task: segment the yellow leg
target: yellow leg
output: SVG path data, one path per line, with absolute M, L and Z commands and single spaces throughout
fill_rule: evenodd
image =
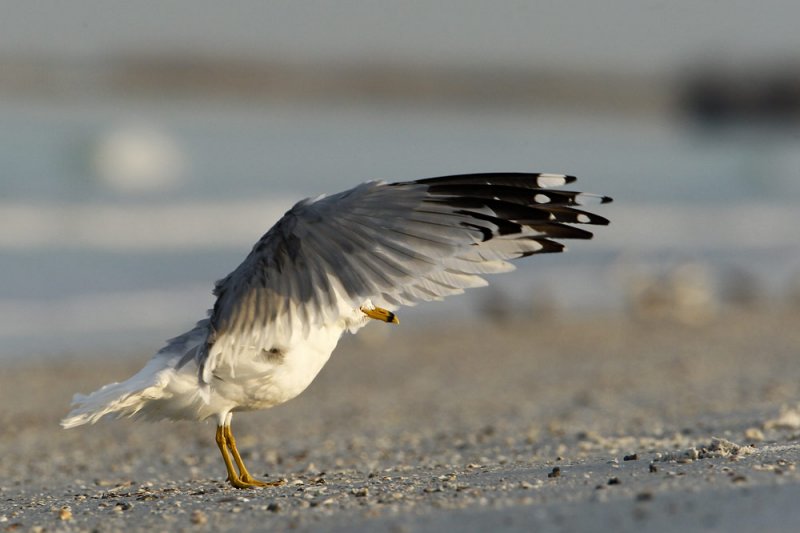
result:
M 249 488 L 244 482 L 243 484 L 234 468 L 228 452 L 223 426 L 218 426 L 216 432 L 216 442 L 224 460 L 228 476 L 228 480 L 234 488 Z
M 269 482 L 264 482 L 254 479 L 248 472 L 236 447 L 235 440 L 229 426 L 218 426 L 216 432 L 216 441 L 224 460 L 228 476 L 228 480 L 234 488 L 253 488 L 269 486 L 278 486 L 283 484 L 283 481 Z M 234 467 L 230 455 L 233 455 L 233 459 L 236 463 L 239 470 L 238 475 Z M 229 448 L 231 453 L 228 453 Z
M 223 426 L 223 432 L 226 442 L 240 473 L 240 479 L 245 483 L 261 487 L 268 486 L 275 486 L 282 485 L 283 481 L 271 482 L 264 482 L 253 478 L 246 468 L 236 446 L 236 442 L 229 425 Z
M 397 316 L 392 312 L 385 309 L 379 307 L 375 307 L 371 309 L 362 308 L 359 309 L 366 315 L 370 318 L 386 322 L 388 323 L 399 324 L 399 320 Z

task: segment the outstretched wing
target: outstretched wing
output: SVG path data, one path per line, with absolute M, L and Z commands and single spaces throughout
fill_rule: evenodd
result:
M 494 173 L 451 176 L 396 183 L 368 182 L 342 193 L 299 202 L 257 242 L 249 255 L 237 269 L 216 284 L 215 293 L 218 298 L 211 317 L 214 338 L 247 339 L 248 346 L 266 348 L 288 342 L 292 334 L 300 334 L 351 312 L 365 301 L 390 309 L 460 293 L 466 288 L 486 285 L 483 275 L 513 270 L 508 260 L 539 253 L 563 251 L 564 246 L 555 239 L 589 239 L 593 234 L 572 224 L 608 224 L 606 219 L 578 208 L 586 202 L 609 202 L 610 198 L 569 191 L 549 189 L 575 181 L 573 176 L 550 174 Z

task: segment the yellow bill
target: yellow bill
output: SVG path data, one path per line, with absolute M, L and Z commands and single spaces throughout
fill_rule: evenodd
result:
M 388 323 L 399 324 L 399 320 L 395 313 L 379 307 L 375 307 L 371 309 L 367 309 L 362 306 L 361 311 L 370 318 Z

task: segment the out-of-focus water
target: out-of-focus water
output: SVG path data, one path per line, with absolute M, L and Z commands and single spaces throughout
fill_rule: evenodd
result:
M 519 272 L 493 279 L 516 303 L 542 300 L 570 312 L 583 309 L 621 309 L 625 304 L 626 284 L 632 272 L 655 271 L 688 261 L 699 262 L 714 272 L 748 272 L 773 300 L 779 300 L 789 280 L 800 271 L 800 132 L 752 126 L 721 132 L 702 131 L 669 120 L 583 114 L 550 114 L 522 109 L 469 109 L 402 106 L 284 104 L 254 108 L 197 103 L 153 102 L 135 104 L 104 101 L 80 104 L 0 102 L 0 270 L 0 355 L 106 350 L 156 349 L 164 337 L 183 332 L 211 306 L 211 284 L 235 267 L 256 240 L 296 199 L 334 192 L 368 179 L 399 180 L 476 171 L 551 171 L 577 174 L 579 188 L 613 196 L 616 203 L 598 208 L 613 221 L 610 227 L 597 229 L 595 241 L 574 243 L 569 254 L 535 258 L 521 263 Z M 157 175 L 149 190 L 136 191 L 98 169 L 98 154 L 117 132 L 152 132 L 157 146 L 166 144 L 164 187 L 159 186 Z M 489 294 L 481 289 L 457 304 L 431 304 L 403 314 L 413 317 L 444 310 L 468 313 Z

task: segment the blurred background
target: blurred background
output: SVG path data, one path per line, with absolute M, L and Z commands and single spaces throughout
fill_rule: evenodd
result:
M 456 316 L 501 319 L 511 310 L 539 319 L 559 319 L 579 313 L 618 313 L 636 319 L 702 324 L 729 310 L 800 309 L 800 4 L 792 0 L 738 1 L 493 2 L 485 1 L 330 2 L 74 1 L 5 3 L 0 32 L 0 356 L 157 350 L 163 339 L 186 330 L 212 303 L 211 286 L 241 262 L 253 243 L 299 198 L 345 189 L 367 179 L 399 180 L 480 171 L 566 172 L 579 176 L 578 188 L 615 197 L 615 203 L 600 209 L 613 225 L 598 230 L 594 241 L 574 243 L 571 253 L 520 262 L 517 274 L 495 277 L 493 287 L 401 315 L 411 325 L 445 309 Z

